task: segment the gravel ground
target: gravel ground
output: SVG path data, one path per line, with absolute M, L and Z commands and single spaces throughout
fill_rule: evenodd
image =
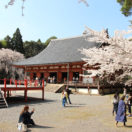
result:
M 131 132 L 132 130 L 132 117 L 128 117 L 127 127 L 123 127 L 123 123 L 119 123 L 118 127 L 115 126 L 115 120 L 113 115 L 112 117 L 112 111 L 111 96 L 96 96 L 82 95 L 72 94 L 71 97 L 72 104 L 68 105 L 64 108 L 62 107 L 60 98 L 60 94 L 50 93 L 46 92 L 45 95 L 45 99 L 43 102 L 41 99 L 41 92 L 37 91 L 35 92 L 31 92 L 28 94 L 30 97 L 28 101 L 28 103 L 25 103 L 21 92 L 17 93 L 12 93 L 16 95 L 14 96 L 16 97 L 10 98 L 9 104 L 9 108 L 1 109 L 0 110 L 0 132 L 18 132 L 17 128 L 16 127 L 19 115 L 24 105 L 27 104 L 30 106 L 30 110 L 32 110 L 32 108 L 35 108 L 35 112 L 32 117 L 37 125 L 38 126 L 32 127 L 31 127 L 27 130 L 30 132 L 125 132 Z M 20 95 L 22 96 L 18 96 L 18 94 Z M 15 96 L 17 95 L 18 97 Z

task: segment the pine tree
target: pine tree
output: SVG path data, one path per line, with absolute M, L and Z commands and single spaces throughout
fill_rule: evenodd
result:
M 13 34 L 12 43 L 12 49 L 21 53 L 24 54 L 24 50 L 23 43 L 22 36 L 20 32 L 19 28 L 17 28 L 15 33 Z
M 10 36 L 8 35 L 3 39 L 5 40 L 7 44 L 7 48 L 12 49 L 12 40 Z
M 122 8 L 121 6 L 121 10 L 122 14 L 126 15 L 124 16 L 128 16 L 132 15 L 132 0 L 117 0 L 117 2 L 121 4 Z

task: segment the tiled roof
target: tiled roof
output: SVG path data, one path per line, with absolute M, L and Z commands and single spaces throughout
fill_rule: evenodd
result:
M 27 65 L 40 65 L 53 64 L 62 63 L 79 62 L 83 60 L 81 58 L 85 56 L 80 53 L 79 49 L 85 48 L 100 47 L 101 45 L 101 44 L 93 42 L 86 40 L 86 37 L 84 36 L 79 36 L 77 37 L 67 38 L 63 39 L 59 39 L 51 40 L 51 41 L 47 47 L 41 52 L 37 55 L 35 56 L 24 60 L 13 64 L 16 65 Z

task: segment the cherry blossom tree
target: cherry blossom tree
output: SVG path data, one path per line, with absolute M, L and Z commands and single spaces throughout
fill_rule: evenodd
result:
M 132 78 L 131 80 L 132 74 L 132 41 L 129 40 L 124 36 L 132 33 L 132 30 L 124 31 L 115 31 L 114 36 L 112 37 L 108 37 L 107 33 L 103 30 L 99 32 L 93 30 L 87 27 L 86 26 L 85 34 L 86 34 L 85 36 L 87 40 L 96 42 L 98 43 L 107 44 L 107 46 L 103 46 L 103 45 L 99 48 L 94 47 L 94 48 L 89 49 L 85 49 L 81 50 L 81 53 L 85 55 L 86 57 L 81 59 L 83 59 L 86 63 L 85 66 L 90 65 L 94 66 L 94 68 L 101 67 L 97 70 L 88 70 L 88 72 L 92 74 L 88 76 L 95 76 L 97 75 L 101 77 L 102 78 L 107 76 L 110 80 L 108 81 L 110 82 L 117 82 L 117 81 L 121 83 L 130 84 L 132 83 Z M 124 80 L 127 77 L 130 79 L 124 82 Z M 112 81 L 110 78 L 112 77 Z
M 15 74 L 18 74 L 20 78 L 23 77 L 23 71 L 22 69 L 18 69 L 14 67 L 12 67 L 12 63 L 15 62 L 19 61 L 23 59 L 24 59 L 24 58 L 23 54 L 19 53 L 20 52 L 13 51 L 9 49 L 5 49 L 3 48 L 1 49 L 0 50 L 0 72 L 4 74 L 3 76 L 6 77 L 10 77 L 15 78 Z M 0 79 L 4 79 L 2 78 L 0 78 Z

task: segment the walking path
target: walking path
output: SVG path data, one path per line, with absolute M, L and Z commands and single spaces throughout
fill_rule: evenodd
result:
M 61 104 L 60 98 L 60 94 L 58 94 L 46 92 L 45 95 L 45 101 L 41 101 L 41 99 L 37 99 L 31 98 L 28 103 L 30 107 L 30 110 L 35 107 L 35 112 L 33 116 L 35 123 L 39 125 L 38 126 L 30 128 L 29 127 L 30 132 L 83 132 L 131 132 L 132 130 L 132 117 L 128 117 L 127 127 L 123 127 L 123 123 L 119 123 L 119 127 L 116 127 L 115 124 L 114 116 L 112 116 L 112 111 L 111 96 L 100 96 L 78 95 L 73 95 L 72 93 L 71 97 L 72 105 L 67 105 L 67 107 L 63 108 Z M 19 115 L 23 107 L 26 103 L 21 98 L 21 102 L 18 97 L 15 101 L 10 101 L 9 106 L 9 108 L 4 109 L 0 109 L 0 132 L 18 132 L 18 131 L 16 127 Z M 34 92 L 30 92 L 30 96 L 35 97 L 41 97 L 41 92 L 37 91 L 32 91 Z M 19 95 L 23 95 L 20 91 Z

